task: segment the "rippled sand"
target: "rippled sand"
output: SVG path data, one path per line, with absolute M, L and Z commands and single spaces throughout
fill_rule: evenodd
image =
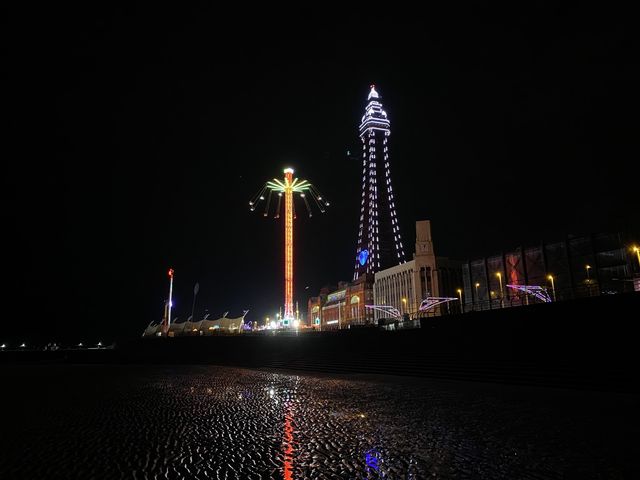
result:
M 0 479 L 32 478 L 225 479 L 490 479 L 637 478 L 637 398 L 629 396 L 385 378 L 352 380 L 207 366 L 19 366 L 2 368 L 2 407 Z

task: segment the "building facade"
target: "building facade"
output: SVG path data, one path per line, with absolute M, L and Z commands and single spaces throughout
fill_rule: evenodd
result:
M 519 247 L 490 256 L 468 261 L 463 267 L 464 295 L 464 307 L 466 311 L 490 309 L 522 305 L 550 300 L 563 300 L 603 294 L 621 293 L 634 290 L 633 281 L 636 261 L 627 235 L 620 233 L 602 233 L 593 235 L 569 236 L 562 240 L 528 247 Z M 539 288 L 543 295 L 539 298 L 516 288 L 525 285 Z
M 405 258 L 396 209 L 393 189 L 391 181 L 389 149 L 390 122 L 382 105 L 380 96 L 372 84 L 368 98 L 368 102 L 359 129 L 360 138 L 362 143 L 362 188 L 360 218 L 353 281 L 364 274 L 372 274 L 379 270 L 403 263 Z
M 457 290 L 462 288 L 461 267 L 463 263 L 450 260 L 444 257 L 436 257 L 432 241 L 430 221 L 425 220 L 416 222 L 416 237 L 415 252 L 413 260 L 389 268 L 375 273 L 374 290 L 374 304 L 378 307 L 393 308 L 405 318 L 418 318 L 424 316 L 452 313 L 460 311 L 459 301 L 451 305 L 447 304 L 425 311 L 420 311 L 422 301 L 430 297 L 458 297 Z M 390 315 L 381 309 L 375 308 L 375 320 L 386 318 Z
M 307 322 L 315 329 L 323 331 L 345 329 L 373 324 L 374 320 L 373 312 L 364 306 L 373 303 L 373 276 L 364 274 L 353 282 L 339 282 L 337 287 L 333 288 L 327 287 L 323 288 L 318 296 L 310 298 L 308 302 Z
M 308 303 L 306 325 L 315 329 L 321 329 L 322 313 L 322 307 L 326 301 L 327 296 L 329 292 L 329 289 L 325 287 L 320 292 L 318 296 L 309 298 Z

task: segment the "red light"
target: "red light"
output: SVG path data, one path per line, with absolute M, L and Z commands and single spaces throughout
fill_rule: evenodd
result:
M 174 270 L 171 267 L 168 272 L 169 277 L 173 277 Z

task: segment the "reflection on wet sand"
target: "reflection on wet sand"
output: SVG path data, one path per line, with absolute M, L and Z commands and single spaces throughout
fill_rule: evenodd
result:
M 284 437 L 284 480 L 293 480 L 293 457 L 294 453 L 293 442 L 293 426 L 292 428 L 293 407 L 289 404 L 285 414 Z
M 399 380 L 364 381 L 294 375 L 208 366 L 145 367 L 141 366 L 70 366 L 23 368 L 17 374 L 4 377 L 4 412 L 0 442 L 0 478 L 193 479 L 318 479 L 335 478 L 360 479 L 481 479 L 638 478 L 630 436 L 621 422 L 595 422 L 607 412 L 630 419 L 638 404 L 577 393 L 552 399 L 548 393 L 505 395 L 504 387 L 459 387 L 425 381 Z M 42 390 L 47 392 L 47 402 L 42 402 Z M 630 432 L 638 425 L 629 423 Z

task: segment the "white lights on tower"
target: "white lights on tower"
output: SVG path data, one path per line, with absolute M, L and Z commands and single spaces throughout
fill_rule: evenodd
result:
M 398 263 L 404 263 L 404 257 L 393 196 L 387 140 L 390 134 L 390 123 L 380 101 L 380 96 L 372 84 L 368 97 L 368 103 L 359 129 L 363 148 L 363 162 L 362 195 L 358 241 L 354 276 L 354 280 L 364 273 L 373 273 L 380 268 L 381 259 L 387 263 L 393 262 L 392 249 L 394 249 Z M 384 214 L 384 223 L 390 220 L 389 230 L 384 224 L 382 234 L 379 229 L 379 219 L 381 210 Z M 379 165 L 377 160 L 377 150 L 382 152 L 382 161 Z M 381 195 L 378 195 L 378 183 L 381 187 Z

